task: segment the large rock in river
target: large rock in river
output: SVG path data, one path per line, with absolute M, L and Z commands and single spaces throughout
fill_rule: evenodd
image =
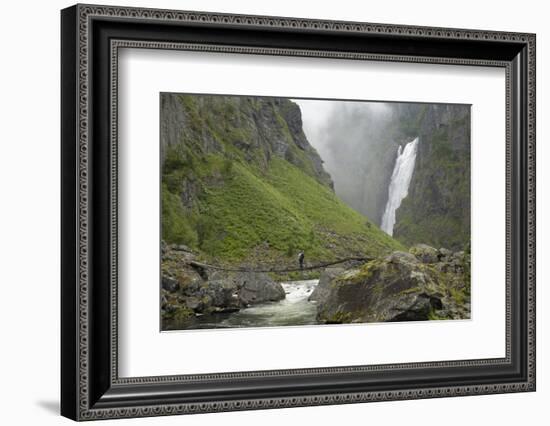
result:
M 247 273 L 242 275 L 241 285 L 239 289 L 239 297 L 242 303 L 246 305 L 271 301 L 278 301 L 285 298 L 285 292 L 281 284 L 272 280 L 266 273 Z
M 329 270 L 323 274 L 312 300 L 317 300 L 318 308 L 318 320 L 325 323 L 381 322 L 438 319 L 464 319 L 470 316 L 470 299 L 469 256 L 464 255 L 456 256 L 442 256 L 438 250 L 427 246 L 414 248 L 411 253 L 395 252 L 387 257 L 371 261 L 358 268 L 335 273 Z
M 346 270 L 343 268 L 334 268 L 327 268 L 322 272 L 317 285 L 307 300 L 312 301 L 326 300 L 327 297 L 329 297 L 330 288 L 330 284 L 333 279 L 337 276 L 343 273 Z
M 243 307 L 254 304 L 281 300 L 285 298 L 285 293 L 281 284 L 272 280 L 266 273 L 248 272 L 228 272 L 218 271 L 210 275 L 208 281 L 208 287 L 213 291 L 218 293 L 222 292 L 226 296 L 230 293 L 233 299 L 238 299 L 239 306 Z

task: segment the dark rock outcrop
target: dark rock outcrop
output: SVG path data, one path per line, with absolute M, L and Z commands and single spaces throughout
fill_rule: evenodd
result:
M 470 262 L 469 255 L 462 253 L 455 253 L 450 256 L 448 250 L 438 250 L 425 245 L 412 247 L 410 252 L 395 252 L 385 258 L 373 260 L 358 268 L 344 271 L 331 271 L 324 274 L 324 279 L 320 280 L 313 299 L 317 301 L 318 311 L 318 321 L 326 323 L 380 322 L 393 321 L 415 321 L 433 319 L 467 319 L 470 314 Z
M 216 271 L 208 276 L 208 285 L 215 293 L 222 294 L 221 303 L 217 303 L 218 308 L 228 304 L 233 306 L 236 301 L 239 307 L 244 307 L 252 304 L 268 302 L 281 300 L 285 298 L 285 293 L 281 284 L 274 281 L 266 273 L 249 272 L 251 273 Z
M 285 298 L 285 293 L 281 284 L 272 280 L 268 275 L 261 273 L 249 273 L 199 270 L 189 263 L 195 259 L 195 255 L 190 251 L 183 250 L 181 246 L 173 245 L 163 245 L 163 261 L 161 299 L 161 312 L 163 321 L 177 320 L 180 324 L 193 320 L 194 316 L 224 312 L 232 312 L 256 304 L 281 300 Z
M 324 185 L 333 187 L 331 177 L 325 170 L 320 156 L 307 140 L 302 128 L 301 110 L 296 103 L 284 98 L 225 96 L 196 96 L 173 93 L 161 93 L 161 160 L 164 168 L 168 151 L 181 148 L 182 143 L 204 154 L 225 152 L 227 148 L 220 140 L 221 136 L 229 144 L 245 154 L 248 160 L 266 167 L 272 155 L 281 157 L 300 168 Z M 200 185 L 188 179 L 181 191 L 184 205 L 188 205 L 200 192 Z
M 242 303 L 246 305 L 270 301 L 277 301 L 285 298 L 285 292 L 281 284 L 274 281 L 265 274 L 259 273 L 247 273 L 243 279 L 242 284 L 239 288 L 239 298 Z
M 179 284 L 177 280 L 171 277 L 167 276 L 163 276 L 162 279 L 162 288 L 167 291 L 170 292 L 174 292 L 178 290 L 179 290 Z

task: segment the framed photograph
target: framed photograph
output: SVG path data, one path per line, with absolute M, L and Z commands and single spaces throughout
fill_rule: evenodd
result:
M 535 34 L 516 33 L 87 5 L 77 5 L 61 11 L 62 87 L 62 343 L 61 412 L 73 420 L 133 417 L 529 391 L 535 391 Z

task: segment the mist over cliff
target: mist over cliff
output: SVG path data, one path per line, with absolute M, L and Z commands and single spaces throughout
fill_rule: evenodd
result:
M 347 203 L 379 224 L 387 196 L 387 182 L 391 174 L 391 164 L 398 145 L 386 130 L 391 122 L 392 110 L 388 104 L 380 103 L 339 102 L 297 101 L 301 107 L 304 118 L 304 129 L 310 141 L 316 148 L 324 161 L 325 168 L 333 178 L 336 193 Z
M 419 137 L 417 154 L 407 194 L 395 213 L 396 219 L 393 234 L 399 240 L 409 245 L 420 241 L 439 246 L 460 248 L 470 241 L 470 106 L 463 105 L 340 101 L 296 100 L 302 111 L 305 134 L 312 145 L 317 149 L 332 180 L 337 195 L 356 210 L 364 214 L 380 226 L 388 200 L 389 188 L 399 149 Z

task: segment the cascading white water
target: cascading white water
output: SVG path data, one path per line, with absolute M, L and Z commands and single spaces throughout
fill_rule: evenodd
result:
M 391 178 L 388 193 L 388 199 L 382 219 L 381 229 L 392 236 L 396 218 L 395 214 L 402 201 L 407 195 L 415 164 L 416 156 L 417 152 L 418 138 L 415 138 L 414 140 L 406 144 L 405 147 L 399 146 L 396 160 L 393 172 Z

